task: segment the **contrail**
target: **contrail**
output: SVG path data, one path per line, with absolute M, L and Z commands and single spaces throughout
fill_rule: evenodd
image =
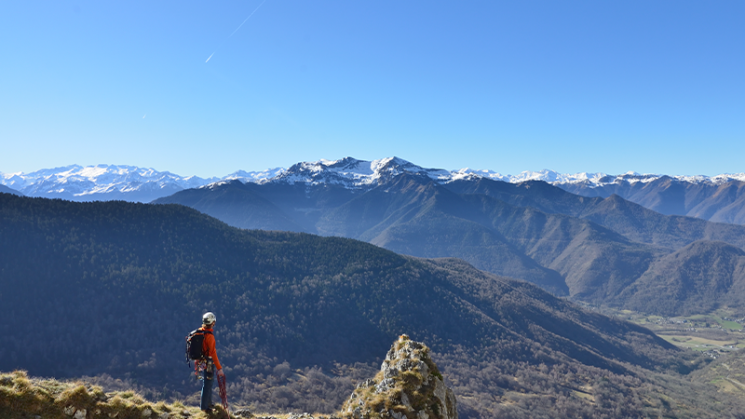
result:
M 226 39 L 228 39 L 234 35 L 246 22 L 253 15 L 266 1 L 267 0 L 263 0 L 261 4 L 240 24 Z M 215 52 L 214 52 L 206 59 L 205 63 L 209 62 L 210 58 L 211 59 Z
M 264 0 L 238 27 L 227 37 L 229 38 L 239 30 L 243 25 L 266 1 L 267 0 Z

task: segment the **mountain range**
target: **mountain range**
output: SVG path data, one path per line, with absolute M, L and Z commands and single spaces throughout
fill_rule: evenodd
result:
M 122 200 L 132 202 L 147 202 L 186 189 L 202 186 L 216 181 L 232 179 L 241 179 L 245 181 L 259 181 L 265 178 L 275 176 L 281 169 L 268 170 L 263 172 L 252 172 L 238 171 L 223 178 L 211 178 L 205 179 L 194 176 L 183 177 L 169 172 L 160 172 L 153 169 L 119 165 L 108 165 L 86 166 L 73 165 L 52 169 L 45 169 L 26 174 L 22 173 L 0 174 L 0 185 L 27 196 L 36 197 L 57 198 L 80 202 Z
M 562 174 L 554 171 L 523 172 L 517 175 L 504 175 L 491 170 L 462 169 L 458 170 L 426 169 L 396 157 L 370 161 L 363 161 L 350 158 L 332 161 L 301 162 L 287 169 L 277 168 L 256 172 L 237 171 L 221 178 L 214 177 L 205 179 L 194 176 L 183 177 L 171 173 L 129 166 L 101 165 L 84 167 L 76 165 L 27 173 L 0 174 L 0 184 L 29 196 L 66 199 L 75 201 L 122 200 L 133 202 L 148 202 L 183 190 L 231 180 L 239 180 L 245 183 L 324 183 L 340 185 L 355 189 L 365 189 L 373 186 L 388 176 L 402 171 L 424 174 L 442 184 L 465 179 L 483 178 L 517 184 L 528 181 L 544 181 L 578 195 L 593 197 L 608 197 L 614 194 L 666 215 L 685 215 L 720 222 L 745 224 L 745 187 L 745 173 L 713 176 L 674 176 L 628 173 L 616 176 L 599 173 Z
M 421 257 L 458 257 L 479 268 L 495 274 L 530 281 L 553 293 L 593 303 L 600 303 L 647 312 L 670 315 L 709 311 L 723 306 L 738 307 L 745 303 L 745 277 L 742 254 L 745 243 L 745 226 L 710 222 L 690 217 L 663 215 L 612 194 L 609 198 L 579 196 L 541 181 L 530 181 L 514 184 L 473 176 L 441 181 L 449 174 L 433 170 L 405 169 L 406 162 L 389 159 L 370 168 L 370 163 L 351 160 L 329 163 L 295 165 L 274 180 L 261 183 L 226 181 L 180 192 L 153 202 L 186 205 L 240 228 L 293 231 L 358 239 L 401 253 Z
M 682 376 L 706 363 L 692 352 L 680 351 L 645 328 L 581 309 L 530 284 L 485 273 L 457 259 L 418 259 L 355 240 L 298 233 L 236 229 L 182 205 L 144 205 L 118 201 L 84 203 L 0 194 L 0 299 L 5 317 L 0 332 L 5 337 L 0 370 L 23 369 L 40 376 L 70 377 L 93 376 L 96 382 L 117 387 L 126 382 L 155 397 L 185 399 L 199 390 L 183 360 L 183 337 L 198 324 L 204 311 L 217 312 L 216 338 L 234 402 L 274 410 L 335 411 L 355 386 L 354 377 L 365 377 L 378 366 L 390 342 L 403 332 L 428 343 L 441 371 L 457 394 L 461 417 L 564 418 L 621 417 L 728 417 L 743 411 L 742 401 L 716 393 L 715 387 L 692 383 Z
M 718 176 L 711 178 L 697 177 L 693 178 L 662 176 L 649 177 L 641 176 L 606 177 L 606 182 L 585 182 L 557 183 L 556 185 L 568 191 L 579 195 L 607 197 L 615 194 L 645 207 L 666 215 L 684 215 L 717 222 L 745 224 L 745 176 Z

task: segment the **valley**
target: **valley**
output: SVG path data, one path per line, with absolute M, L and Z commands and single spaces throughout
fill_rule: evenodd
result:
M 361 240 L 402 254 L 427 258 L 456 257 L 493 274 L 531 282 L 558 296 L 568 296 L 575 300 L 638 311 L 650 309 L 657 315 L 671 316 L 712 311 L 724 305 L 737 306 L 745 301 L 745 259 L 745 226 L 710 222 L 695 218 L 660 214 L 615 195 L 606 198 L 577 196 L 544 182 L 534 181 L 512 184 L 479 177 L 458 179 L 442 183 L 433 178 L 441 175 L 393 159 L 382 164 L 372 173 L 358 178 L 351 176 L 364 162 L 352 160 L 324 164 L 294 166 L 274 181 L 260 184 L 231 181 L 179 192 L 153 203 L 186 205 L 238 228 L 293 231 Z
M 209 310 L 221 312 L 220 351 L 239 403 L 259 412 L 336 412 L 358 383 L 376 371 L 389 341 L 404 332 L 427 344 L 459 401 L 460 417 L 562 418 L 637 417 L 716 418 L 745 411 L 738 361 L 745 346 L 744 314 L 731 308 L 745 303 L 745 230 L 743 226 L 661 214 L 619 197 L 582 197 L 540 180 L 513 184 L 470 175 L 444 180 L 452 173 L 420 168 L 398 158 L 368 163 L 349 159 L 319 164 L 298 164 L 267 181 L 249 182 L 233 179 L 185 189 L 147 204 L 118 201 L 77 202 L 0 194 L 0 298 L 11 318 L 0 329 L 10 340 L 0 370 L 26 369 L 30 375 L 78 379 L 111 391 L 136 391 L 145 399 L 194 404 L 198 398 L 191 375 L 175 364 L 184 334 L 195 327 L 190 320 Z M 83 334 L 74 342 L 63 331 L 78 327 Z M 139 325 L 152 323 L 152 330 L 140 334 Z M 24 323 L 24 334 L 6 325 Z
M 732 309 L 724 308 L 708 314 L 696 314 L 685 316 L 666 317 L 657 315 L 651 315 L 630 310 L 621 310 L 608 307 L 601 308 L 587 304 L 579 304 L 587 309 L 628 321 L 643 326 L 670 343 L 683 349 L 701 352 L 714 359 L 733 353 L 745 348 L 745 318 Z
M 464 261 L 452 258 L 427 259 L 401 255 L 358 240 L 297 233 L 237 229 L 183 205 L 150 205 L 115 202 L 80 203 L 0 194 L 0 299 L 9 318 L 0 325 L 0 333 L 7 337 L 7 356 L 0 358 L 0 370 L 26 369 L 31 376 L 83 379 L 106 390 L 135 390 L 146 399 L 194 403 L 198 394 L 193 375 L 183 362 L 183 337 L 206 310 L 214 310 L 220 318 L 216 338 L 236 402 L 261 412 L 335 412 L 358 383 L 376 371 L 391 340 L 404 332 L 431 347 L 432 357 L 459 400 L 458 409 L 462 418 L 513 417 L 593 418 L 599 415 L 630 417 L 664 415 L 682 418 L 716 418 L 745 410 L 745 401 L 692 378 L 692 374 L 705 372 L 715 360 L 697 351 L 682 350 L 635 323 L 586 310 L 528 283 L 480 271 Z M 78 330 L 74 341 L 67 331 Z
M 0 2 L 2 69 L 0 127 L 0 419 L 745 419 L 745 53 L 745 1 L 272 1 L 40 1 Z

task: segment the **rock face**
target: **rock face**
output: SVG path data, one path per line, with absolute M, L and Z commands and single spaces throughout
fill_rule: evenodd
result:
M 437 367 L 429 355 L 430 349 L 421 343 L 410 340 L 408 336 L 403 335 L 393 345 L 387 354 L 380 371 L 373 379 L 369 379 L 359 384 L 342 409 L 341 415 L 346 418 L 357 419 L 458 419 L 454 392 L 446 386 Z

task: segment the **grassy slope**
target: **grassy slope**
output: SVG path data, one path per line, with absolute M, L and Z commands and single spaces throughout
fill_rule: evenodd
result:
M 0 373 L 0 417 L 7 419 L 20 419 L 35 415 L 48 419 L 68 419 L 76 415 L 87 418 L 102 418 L 133 419 L 169 417 L 190 417 L 195 419 L 208 417 L 196 407 L 188 407 L 179 402 L 171 403 L 160 402 L 154 403 L 147 401 L 139 395 L 131 391 L 113 392 L 105 392 L 101 387 L 88 384 L 81 381 L 61 381 L 53 379 L 30 378 L 24 371 L 16 371 L 12 373 Z

